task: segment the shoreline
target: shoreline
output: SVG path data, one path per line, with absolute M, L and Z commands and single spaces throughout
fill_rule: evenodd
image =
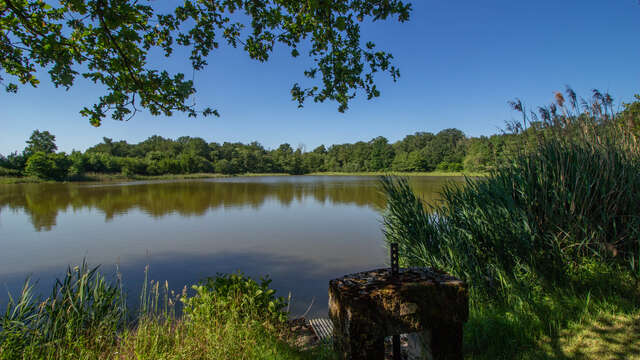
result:
M 6 176 L 0 177 L 0 185 L 21 184 L 65 183 L 105 183 L 125 181 L 143 181 L 166 180 L 182 180 L 241 177 L 294 176 L 378 176 L 387 175 L 409 177 L 482 177 L 487 176 L 487 173 L 471 172 L 443 172 L 436 171 L 432 172 L 319 172 L 297 175 L 282 173 L 256 173 L 234 174 L 203 173 L 187 174 L 145 175 L 135 175 L 127 176 L 120 174 L 113 174 L 93 173 L 87 174 L 82 178 L 75 180 L 69 180 L 61 181 L 40 179 L 33 177 L 16 177 Z
M 307 176 L 382 176 L 387 175 L 409 177 L 461 177 L 465 176 L 474 177 L 483 177 L 488 175 L 488 173 L 474 172 L 443 172 L 439 171 L 427 172 L 404 172 L 391 171 L 387 172 L 318 172 L 303 174 Z

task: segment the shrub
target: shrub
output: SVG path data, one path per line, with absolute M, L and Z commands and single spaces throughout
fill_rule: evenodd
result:
M 122 174 L 126 176 L 130 176 L 135 174 L 140 175 L 147 175 L 147 169 L 148 165 L 144 160 L 136 158 L 131 158 L 127 157 L 125 158 L 117 158 L 117 160 L 120 165 L 121 170 Z
M 161 160 L 158 164 L 159 169 L 160 167 L 161 174 L 169 173 L 172 174 L 178 174 L 181 172 L 180 167 L 180 165 L 178 161 L 174 159 L 168 159 L 166 158 Z
M 27 158 L 24 154 L 20 154 L 16 152 L 14 152 L 10 154 L 4 159 L 2 167 L 3 167 L 20 171 L 24 170 L 26 164 Z
M 436 169 L 437 171 L 450 172 L 458 172 L 463 170 L 464 168 L 462 164 L 463 163 L 453 162 L 443 162 L 437 165 Z
M 70 159 L 64 153 L 52 154 L 47 154 L 43 152 L 37 152 L 31 155 L 27 161 L 25 169 L 25 173 L 29 175 L 44 179 L 62 180 L 67 177 L 67 173 L 72 163 Z
M 11 298 L 6 312 L 0 315 L 0 359 L 93 359 L 112 358 L 116 353 L 118 358 L 163 359 L 234 359 L 238 358 L 291 359 L 308 359 L 329 358 L 329 352 L 312 352 L 307 356 L 287 343 L 288 329 L 285 323 L 288 315 L 284 312 L 285 300 L 275 297 L 275 291 L 269 288 L 270 280 L 266 279 L 257 282 L 239 273 L 209 278 L 194 286 L 195 294 L 187 296 L 186 286 L 180 296 L 169 291 L 168 283 L 148 282 L 148 267 L 145 273 L 145 280 L 141 294 L 139 318 L 128 318 L 120 281 L 108 282 L 95 268 L 91 269 L 84 263 L 81 267 L 69 268 L 64 278 L 56 282 L 49 297 L 41 301 L 34 296 L 34 288 L 28 279 L 20 296 L 16 299 Z M 183 317 L 176 316 L 175 305 L 178 298 L 183 305 Z
M 223 159 L 218 161 L 217 161 L 214 166 L 216 173 L 227 174 L 232 174 L 237 173 L 237 169 L 234 166 L 229 160 Z
M 244 276 L 241 272 L 236 274 L 219 274 L 214 278 L 208 278 L 193 287 L 197 291 L 197 296 L 191 298 L 183 299 L 185 306 L 184 311 L 189 317 L 206 316 L 219 316 L 219 314 L 228 314 L 238 319 L 259 319 L 283 322 L 287 319 L 287 315 L 283 310 L 286 306 L 285 299 L 275 296 L 275 290 L 269 288 L 271 280 L 263 277 L 259 283 L 252 279 Z M 201 312 L 206 308 L 206 314 Z
M 112 156 L 108 154 L 102 153 L 86 153 L 87 159 L 87 171 L 90 171 L 100 173 L 118 173 L 122 171 L 122 166 L 117 157 Z
M 159 161 L 153 160 L 146 160 L 147 165 L 146 166 L 146 173 L 150 175 L 159 175 L 163 174 L 162 170 L 159 164 Z
M 78 151 L 73 151 L 69 157 L 70 161 L 71 161 L 71 165 L 68 170 L 68 177 L 71 179 L 79 179 L 83 177 L 86 171 L 88 163 L 87 158 L 85 155 Z
M 191 153 L 181 153 L 177 158 L 180 168 L 181 172 L 187 174 L 203 172 L 211 172 L 215 169 L 212 163 L 202 156 Z
M 5 176 L 18 177 L 22 175 L 22 174 L 19 170 L 4 168 L 6 167 L 0 167 L 0 176 Z

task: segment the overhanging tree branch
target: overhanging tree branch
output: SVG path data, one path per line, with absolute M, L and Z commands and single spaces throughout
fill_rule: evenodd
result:
M 299 56 L 298 47 L 303 40 L 310 43 L 309 55 L 315 63 L 314 68 L 304 74 L 311 82 L 321 82 L 305 89 L 295 84 L 291 94 L 301 107 L 309 96 L 319 103 L 329 99 L 338 102 L 340 111 L 346 110 L 350 100 L 362 91 L 370 98 L 378 96 L 379 92 L 373 83 L 373 75 L 379 70 L 387 72 L 395 79 L 398 74 L 394 66 L 389 66 L 390 55 L 384 52 L 367 52 L 360 45 L 360 22 L 366 17 L 377 20 L 395 16 L 400 23 L 408 19 L 412 7 L 399 0 L 341 0 L 325 2 L 262 0 L 185 0 L 168 14 L 162 14 L 153 8 L 151 0 L 79 0 L 61 3 L 62 7 L 54 8 L 42 0 L 0 0 L 0 29 L 21 41 L 21 45 L 5 40 L 0 47 L 0 70 L 34 86 L 39 83 L 33 76 L 39 68 L 47 67 L 54 85 L 72 86 L 79 66 L 86 62 L 87 69 L 81 75 L 106 87 L 109 92 L 90 108 L 86 107 L 80 113 L 90 118 L 92 124 L 97 125 L 106 117 L 105 111 L 113 110 L 111 117 L 117 120 L 130 119 L 129 113 L 137 113 L 136 101 L 154 115 L 171 115 L 173 111 L 186 112 L 189 116 L 217 114 L 215 110 L 196 111 L 187 99 L 195 93 L 192 81 L 186 81 L 182 72 L 172 75 L 162 69 L 149 66 L 146 61 L 149 52 L 160 48 L 170 57 L 177 45 L 191 50 L 190 60 L 195 71 L 206 67 L 208 54 L 219 46 L 215 34 L 219 34 L 233 47 L 240 44 L 252 59 L 267 62 L 277 43 L 289 47 L 292 56 Z M 230 13 L 243 12 L 248 21 L 244 23 L 230 21 Z M 370 72 L 364 72 L 363 64 L 369 64 Z M 6 89 L 16 90 L 18 85 L 10 84 Z M 323 74 L 322 79 L 315 79 L 315 72 Z

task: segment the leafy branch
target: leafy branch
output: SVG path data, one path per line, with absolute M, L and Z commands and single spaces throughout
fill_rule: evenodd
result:
M 319 103 L 328 100 L 338 102 L 338 111 L 345 111 L 350 101 L 362 90 L 369 100 L 380 95 L 373 78 L 377 72 L 387 72 L 395 82 L 400 72 L 391 62 L 392 54 L 376 50 L 372 41 L 361 46 L 360 25 L 367 18 L 374 21 L 395 17 L 401 22 L 409 20 L 411 5 L 397 0 L 184 0 L 169 13 L 161 13 L 151 5 L 151 0 L 59 0 L 56 7 L 43 0 L 0 0 L 0 68 L 4 76 L 16 78 L 20 84 L 39 85 L 36 74 L 39 69 L 47 69 L 52 83 L 68 89 L 79 75 L 105 87 L 107 91 L 96 103 L 79 111 L 96 127 L 110 114 L 114 120 L 128 120 L 142 107 L 154 115 L 171 115 L 176 111 L 185 113 L 191 117 L 202 115 L 219 115 L 217 110 L 209 109 L 199 110 L 189 99 L 196 91 L 192 80 L 186 80 L 183 73 L 170 74 L 167 70 L 149 65 L 147 55 L 155 49 L 161 49 L 166 57 L 171 57 L 177 46 L 190 49 L 189 59 L 194 72 L 205 69 L 210 52 L 220 48 L 220 37 L 231 47 L 241 46 L 250 58 L 263 62 L 268 60 L 278 44 L 287 47 L 293 57 L 300 56 L 299 45 L 303 42 L 311 43 L 308 55 L 316 64 L 303 75 L 316 84 L 304 87 L 295 82 L 291 90 L 292 97 L 301 108 L 308 97 Z M 17 92 L 19 85 L 14 82 L 6 84 L 0 75 L 0 81 L 8 92 Z

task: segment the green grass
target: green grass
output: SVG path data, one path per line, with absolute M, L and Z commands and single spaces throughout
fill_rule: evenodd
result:
M 640 155 L 640 140 L 620 125 L 607 109 L 572 115 L 566 108 L 559 112 L 554 108 L 542 114 L 550 118 L 522 132 L 523 146 L 516 150 L 513 157 L 485 177 L 447 186 L 443 189 L 441 202 L 433 206 L 426 205 L 414 192 L 407 179 L 384 178 L 382 185 L 388 199 L 383 221 L 386 241 L 398 243 L 403 265 L 436 267 L 468 282 L 471 304 L 469 321 L 465 326 L 464 340 L 466 358 L 474 359 L 640 359 Z
M 262 324 L 231 321 L 223 323 L 207 323 L 187 320 L 164 324 L 157 321 L 142 320 L 136 329 L 125 333 L 122 342 L 112 350 L 122 359 L 263 359 L 316 359 L 331 358 L 330 352 L 322 348 L 311 351 L 302 351 L 287 343 L 286 339 L 277 336 L 274 331 L 265 329 Z
M 540 317 L 532 313 L 522 313 L 507 307 L 486 307 L 471 311 L 469 322 L 464 328 L 465 358 L 470 359 L 591 359 L 640 359 L 640 311 L 630 312 L 615 312 L 605 304 L 589 305 L 589 311 L 576 318 L 569 320 L 560 312 L 550 317 Z M 549 335 L 548 321 L 555 321 L 562 326 Z M 587 302 L 582 298 L 582 304 Z M 581 304 L 580 300 L 574 303 Z
M 640 332 L 634 332 L 640 325 L 639 291 L 629 275 L 617 270 L 608 272 L 596 269 L 592 266 L 584 266 L 579 277 L 567 282 L 566 286 L 550 291 L 536 286 L 504 302 L 493 302 L 472 297 L 469 320 L 464 329 L 465 354 L 468 359 L 635 359 L 640 359 Z
M 16 184 L 33 183 L 37 183 L 56 182 L 54 181 L 50 181 L 41 179 L 34 177 L 24 177 L 4 176 L 0 176 L 0 184 Z
M 100 182 L 127 181 L 134 180 L 140 180 L 144 181 L 151 180 L 170 180 L 193 179 L 217 178 L 228 177 L 228 175 L 208 173 L 184 174 L 169 174 L 153 176 L 140 175 L 130 174 L 132 175 L 116 174 L 88 173 L 79 181 Z
M 323 345 L 308 349 L 296 348 L 294 335 L 288 331 L 283 299 L 276 298 L 267 281 L 257 282 L 238 274 L 221 276 L 205 280 L 193 287 L 193 294 L 170 292 L 168 283 L 145 280 L 138 310 L 127 309 L 123 302 L 124 297 L 117 276 L 112 284 L 95 270 L 84 265 L 68 270 L 66 276 L 57 283 L 49 297 L 43 300 L 36 299 L 29 281 L 0 318 L 0 359 L 285 359 L 337 359 L 331 349 Z M 572 286 L 549 293 L 537 287 L 522 297 L 513 297 L 512 302 L 499 304 L 472 299 L 470 318 L 464 329 L 465 359 L 640 359 L 640 311 L 637 307 L 639 297 L 633 281 L 617 272 L 602 275 L 587 266 L 572 282 Z M 183 316 L 176 316 L 177 306 L 183 306 Z M 580 296 L 580 287 L 592 289 Z M 611 286 L 622 282 L 626 287 Z
M 168 284 L 145 280 L 138 311 L 133 312 L 125 306 L 125 298 L 118 276 L 116 282 L 108 282 L 95 268 L 91 269 L 85 264 L 79 267 L 69 268 L 65 277 L 56 283 L 50 296 L 42 300 L 35 297 L 32 284 L 27 281 L 21 294 L 11 300 L 5 313 L 0 316 L 0 360 L 23 359 L 261 359 L 334 359 L 332 351 L 325 346 L 302 350 L 294 345 L 295 338 L 288 328 L 284 300 L 276 297 L 269 287 L 270 280 L 257 282 L 240 274 L 224 275 L 203 281 L 193 287 L 193 294 L 188 294 L 186 287 L 181 294 L 170 293 Z M 183 315 L 176 315 L 179 307 Z
M 477 172 L 445 172 L 441 171 L 425 172 L 399 172 L 392 171 L 388 172 L 315 172 L 306 175 L 314 175 L 337 176 L 382 176 L 386 175 L 407 177 L 418 176 L 451 177 L 461 177 L 459 176 L 478 177 L 487 176 L 487 173 Z
M 584 321 L 576 326 L 572 326 L 562 332 L 559 345 L 562 350 L 561 356 L 571 359 L 584 359 L 588 358 L 608 360 L 621 359 L 640 359 L 640 313 L 628 314 L 613 314 L 606 312 L 602 313 Z M 551 349 L 555 348 L 553 342 L 549 341 Z
M 172 180 L 202 179 L 215 178 L 238 177 L 280 176 L 289 176 L 289 174 L 274 173 L 254 174 L 252 173 L 231 175 L 212 173 L 178 174 L 170 174 L 153 176 L 139 175 L 108 174 L 100 173 L 88 173 L 81 177 L 73 180 L 65 181 L 74 183 L 91 182 L 105 182 L 136 181 Z M 44 183 L 55 183 L 60 181 L 40 179 L 36 177 L 22 177 L 0 176 L 0 184 Z
M 198 179 L 233 177 L 251 177 L 274 176 L 291 176 L 290 174 L 282 173 L 251 173 L 230 175 L 213 173 L 177 174 L 170 174 L 151 176 L 130 174 L 132 175 L 117 174 L 89 173 L 79 178 L 64 182 L 103 182 L 136 181 L 173 180 Z M 487 176 L 487 173 L 475 172 L 447 172 L 435 171 L 433 172 L 319 172 L 304 174 L 311 176 L 315 175 L 326 176 L 379 176 L 383 175 L 404 176 L 461 177 L 461 176 L 476 177 L 482 177 Z M 55 183 L 60 181 L 39 179 L 35 177 L 0 176 L 0 184 L 48 183 Z
M 97 174 L 87 176 L 88 180 L 99 181 L 124 180 L 170 180 L 193 179 L 221 178 L 234 177 L 250 177 L 273 176 L 290 176 L 289 174 L 279 173 L 257 173 L 235 174 L 231 175 L 227 174 L 209 173 L 196 173 L 192 174 L 170 174 L 150 176 L 151 175 L 131 175 L 127 176 L 120 174 L 111 175 L 107 174 Z

